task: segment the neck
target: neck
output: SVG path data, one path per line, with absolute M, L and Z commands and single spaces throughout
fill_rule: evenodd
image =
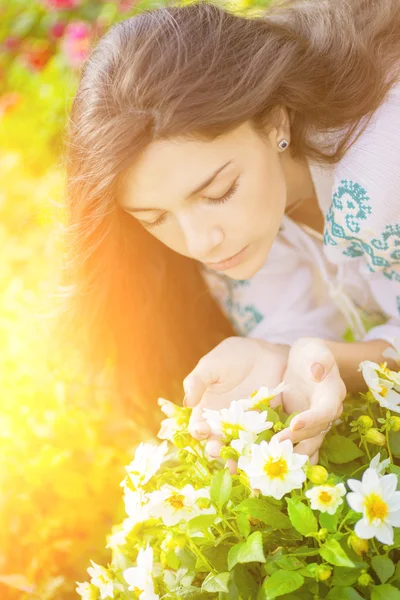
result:
M 299 160 L 295 160 L 291 157 L 289 152 L 285 153 L 282 153 L 282 164 L 286 182 L 287 192 L 286 209 L 289 210 L 300 203 L 301 201 L 316 195 L 314 186 L 308 163 L 306 159 Z

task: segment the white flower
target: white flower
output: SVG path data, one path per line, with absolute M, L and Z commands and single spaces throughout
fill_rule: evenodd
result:
M 384 372 L 386 376 L 391 376 L 392 372 L 387 369 L 383 371 L 382 367 L 379 365 L 370 361 L 365 361 L 360 363 L 359 370 L 362 371 L 363 376 L 370 390 L 374 397 L 379 403 L 381 407 L 386 408 L 394 412 L 400 413 L 400 395 L 396 381 L 391 381 L 385 378 L 380 377 L 380 373 Z
M 382 474 L 383 471 L 389 466 L 391 462 L 389 458 L 384 460 L 380 463 L 380 453 L 376 454 L 370 463 L 369 468 L 374 469 L 378 474 Z
M 324 484 L 315 486 L 304 493 L 310 500 L 312 510 L 318 510 L 333 515 L 337 509 L 343 502 L 343 497 L 346 493 L 346 489 L 343 483 L 335 485 Z
M 153 444 L 143 442 L 137 447 L 133 461 L 125 468 L 132 483 L 137 488 L 148 482 L 151 478 L 159 469 L 164 460 L 168 450 L 168 445 L 166 441 L 157 446 Z
M 288 385 L 283 382 L 276 387 L 277 388 L 270 389 L 267 387 L 261 387 L 258 391 L 254 393 L 248 398 L 239 400 L 240 405 L 246 410 L 260 410 L 265 407 L 269 405 L 270 401 L 275 397 L 287 389 Z
M 284 495 L 292 490 L 301 488 L 306 476 L 302 468 L 308 459 L 308 456 L 298 454 L 293 452 L 293 446 L 291 440 L 285 440 L 281 443 L 274 438 L 269 443 L 262 441 L 259 445 L 253 444 L 251 447 L 251 457 L 243 456 L 239 458 L 238 467 L 242 470 L 246 472 L 250 479 L 250 483 L 253 489 L 258 489 L 266 496 L 271 496 L 277 499 L 281 499 Z
M 347 483 L 352 491 L 347 494 L 347 502 L 354 511 L 363 513 L 363 518 L 356 523 L 355 528 L 356 535 L 363 539 L 369 539 L 374 537 L 383 544 L 393 545 L 393 526 L 400 527 L 400 492 L 396 492 L 397 482 L 397 476 L 393 474 L 379 476 L 376 470 L 372 468 L 368 468 L 364 473 L 361 481 L 353 479 L 349 479 Z
M 163 398 L 159 398 L 158 403 L 162 410 L 168 417 L 161 422 L 161 427 L 157 435 L 158 438 L 163 439 L 172 439 L 175 433 L 187 427 L 189 420 L 189 413 L 182 407 L 177 406 L 177 405 Z
M 218 411 L 209 409 L 203 409 L 203 416 L 210 426 L 212 433 L 223 436 L 225 438 L 238 438 L 240 430 L 256 433 L 257 434 L 272 427 L 272 422 L 266 422 L 267 412 L 260 413 L 255 411 L 245 412 L 239 401 L 233 401 L 230 405 L 228 409 L 224 408 Z
M 239 438 L 231 441 L 230 446 L 234 448 L 240 455 L 247 454 L 251 445 L 256 441 L 257 435 L 256 433 L 240 430 L 239 433 Z
M 147 548 L 139 551 L 137 558 L 137 566 L 128 568 L 123 572 L 123 576 L 129 585 L 129 590 L 134 592 L 140 600 L 159 600 L 159 595 L 155 594 L 153 578 L 153 549 L 148 545 Z
M 88 567 L 87 571 L 91 577 L 91 583 L 98 588 L 100 592 L 100 596 L 101 600 L 104 600 L 108 598 L 114 598 L 114 586 L 113 582 L 110 577 L 109 570 L 97 564 L 91 560 L 92 567 Z
M 98 588 L 87 582 L 76 582 L 77 586 L 76 590 L 77 594 L 81 596 L 82 600 L 93 600 L 98 598 Z
M 208 508 L 200 508 L 197 502 L 198 498 L 209 499 L 210 495 L 209 490 L 205 488 L 196 490 L 192 485 L 188 484 L 179 489 L 169 485 L 164 485 L 161 489 L 149 494 L 150 502 L 149 511 L 152 517 L 161 518 L 165 526 L 173 526 L 182 521 L 187 521 L 198 515 L 214 513 L 215 509 L 211 506 Z
M 158 404 L 163 412 L 168 416 L 166 417 L 176 418 L 182 413 L 183 409 L 172 402 L 161 397 L 159 398 L 158 399 Z
M 395 347 L 389 347 L 383 352 L 383 356 L 387 358 L 391 358 L 400 364 L 400 339 L 396 338 L 392 343 L 393 344 L 391 345 Z

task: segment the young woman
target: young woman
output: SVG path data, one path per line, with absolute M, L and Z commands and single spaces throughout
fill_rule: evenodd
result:
M 149 10 L 115 25 L 99 42 L 85 65 L 71 113 L 67 170 L 70 223 L 71 263 L 79 331 L 91 344 L 91 357 L 102 361 L 113 355 L 118 382 L 130 406 L 152 413 L 157 396 L 179 398 L 184 377 L 188 404 L 199 405 L 192 426 L 198 424 L 200 408 L 209 404 L 222 406 L 262 385 L 273 386 L 284 378 L 292 385 L 282 398 L 287 410 L 301 412 L 289 434 L 300 450 L 314 456 L 329 425 L 340 412 L 345 390 L 363 389 L 357 367 L 362 360 L 383 361 L 383 351 L 400 337 L 400 143 L 398 133 L 400 118 L 400 3 L 396 0 L 308 0 L 275 3 L 260 16 L 248 18 L 207 2 Z M 367 332 L 365 322 L 378 315 L 383 321 Z M 345 331 L 352 331 L 352 342 L 342 342 Z

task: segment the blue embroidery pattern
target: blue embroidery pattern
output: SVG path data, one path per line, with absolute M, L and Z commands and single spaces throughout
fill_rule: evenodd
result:
M 252 304 L 248 304 L 242 305 L 236 298 L 235 290 L 244 287 L 250 286 L 250 280 L 233 280 L 221 273 L 211 272 L 205 269 L 206 273 L 213 278 L 217 278 L 221 285 L 215 285 L 211 284 L 211 288 L 220 304 L 225 311 L 232 324 L 241 336 L 247 336 L 256 325 L 262 321 L 264 317 L 256 307 Z
M 324 236 L 324 245 L 337 246 L 339 238 L 348 242 L 342 253 L 350 258 L 356 258 L 366 255 L 368 268 L 372 273 L 381 270 L 384 276 L 390 280 L 400 282 L 400 273 L 392 267 L 400 263 L 400 224 L 387 225 L 380 236 L 372 239 L 368 242 L 355 235 L 361 231 L 360 223 L 370 215 L 372 210 L 369 204 L 370 199 L 367 192 L 360 184 L 347 180 L 342 180 L 332 198 L 332 203 L 327 215 Z M 338 213 L 343 214 L 345 226 L 339 224 L 335 218 Z
M 231 321 L 237 330 L 240 331 L 243 336 L 247 336 L 256 325 L 263 320 L 263 316 L 254 305 L 250 304 L 242 306 L 239 302 L 235 301 L 234 296 L 235 289 L 250 285 L 250 280 L 232 280 L 227 277 L 226 282 L 229 290 L 228 295 L 224 302 L 225 307 Z

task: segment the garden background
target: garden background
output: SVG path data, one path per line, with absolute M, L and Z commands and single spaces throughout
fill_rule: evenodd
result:
M 52 338 L 52 324 L 57 313 L 60 277 L 63 261 L 64 141 L 69 109 L 83 62 L 93 44 L 114 22 L 163 3 L 146 0 L 136 4 L 131 0 L 0 0 L 0 241 L 2 252 L 0 267 L 0 384 L 0 597 L 4 600 L 66 600 L 77 598 L 75 581 L 85 579 L 90 559 L 106 564 L 109 555 L 104 545 L 112 524 L 120 521 L 123 509 L 122 492 L 119 483 L 140 439 L 134 422 L 121 413 L 104 383 L 88 381 L 71 351 L 59 348 Z M 265 8 L 266 1 L 241 0 L 229 3 L 239 10 L 255 12 Z

